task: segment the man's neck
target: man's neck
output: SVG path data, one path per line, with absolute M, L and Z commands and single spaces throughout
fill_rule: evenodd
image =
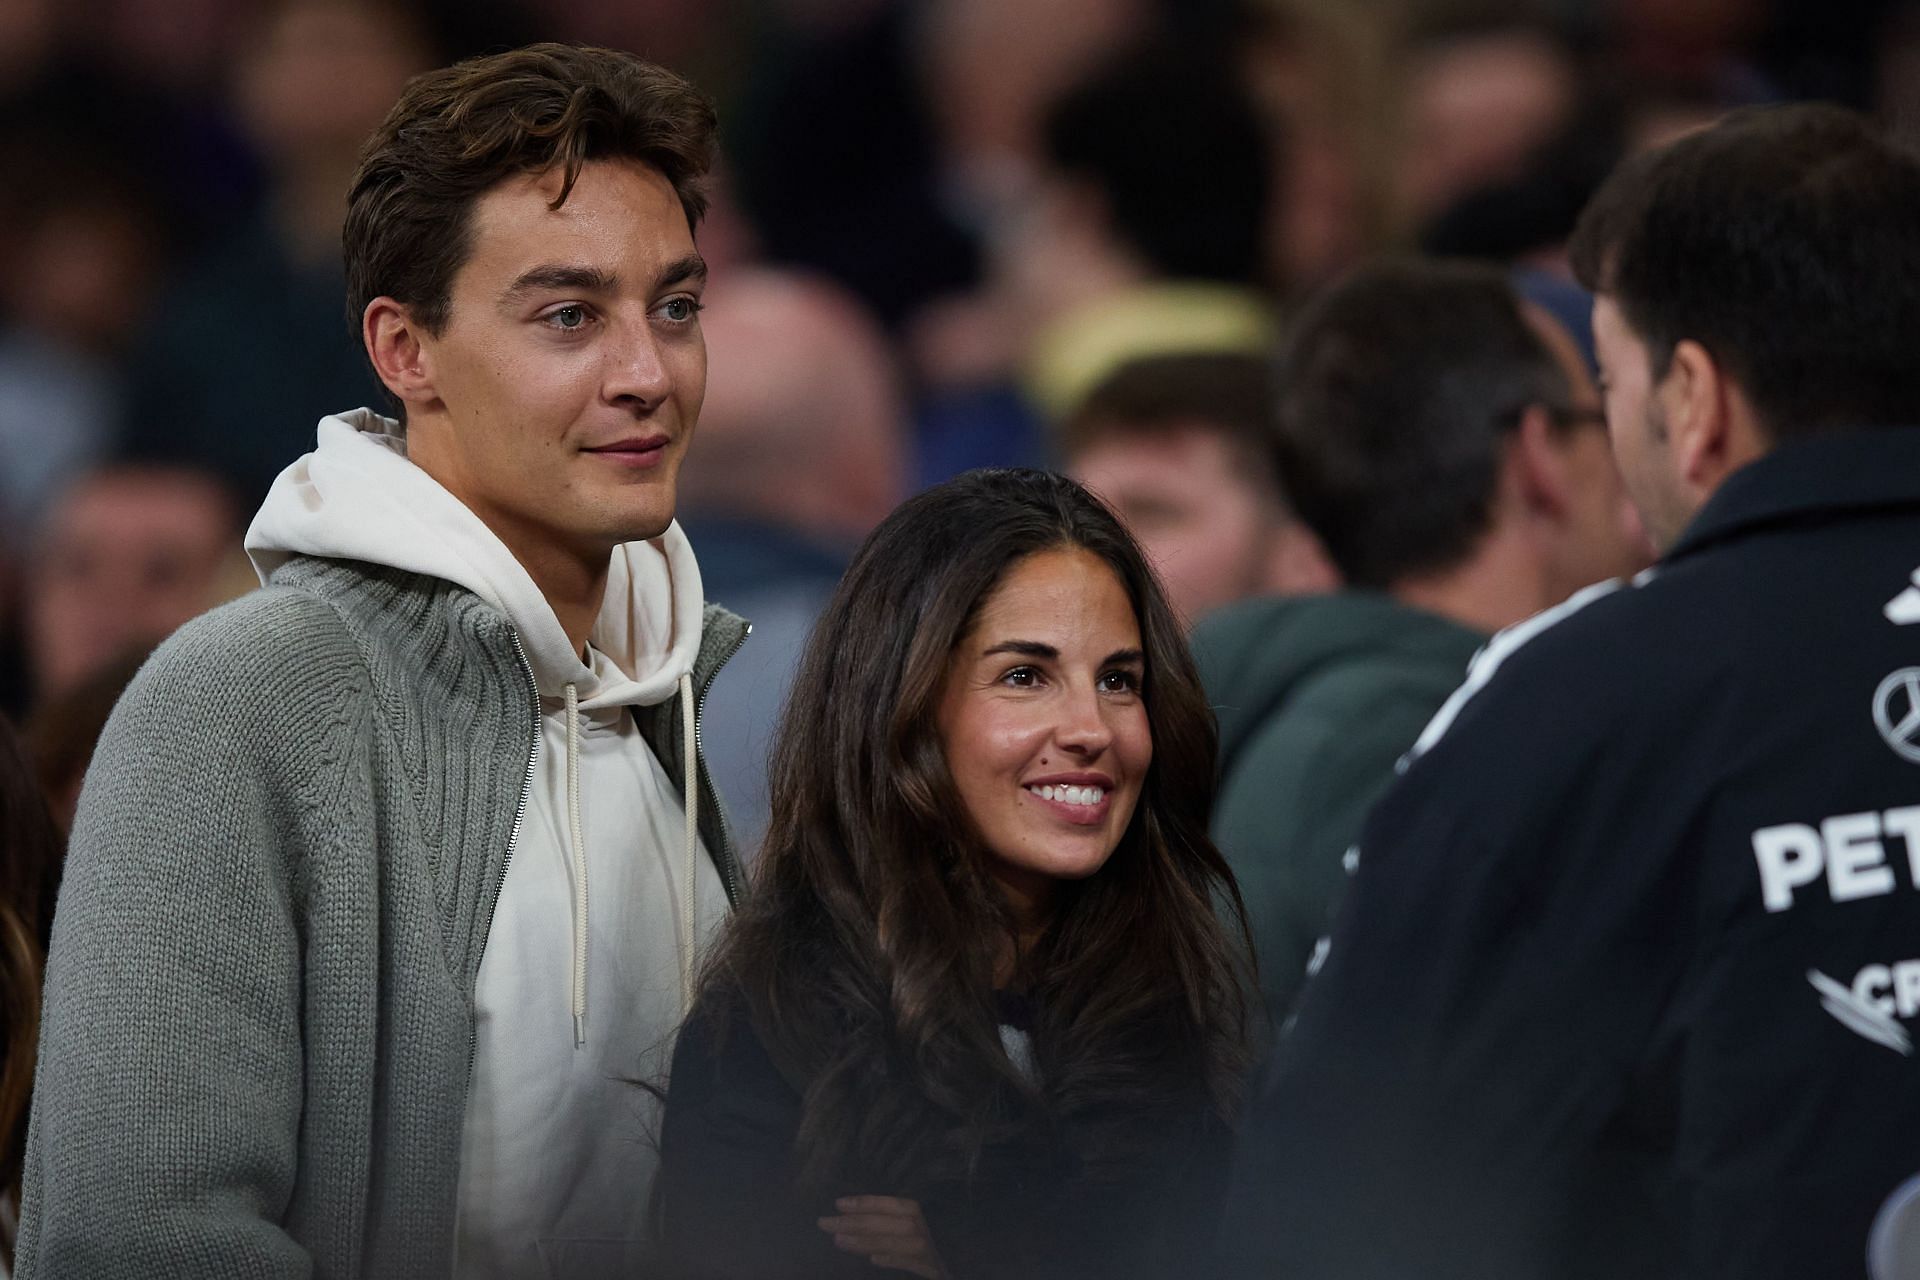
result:
M 513 531 L 495 526 L 494 530 L 525 569 L 556 616 L 574 653 L 584 658 L 587 642 L 603 605 L 611 555 L 583 556 L 550 544 L 513 536 Z
M 471 512 L 501 541 L 529 576 L 553 612 L 575 654 L 584 657 L 587 641 L 603 605 L 613 549 L 611 545 L 577 545 L 556 537 L 555 529 L 485 500 L 476 490 L 463 482 L 447 451 L 435 446 L 444 445 L 449 427 L 443 418 L 421 417 L 408 420 L 408 457 Z
M 1528 617 L 1553 603 L 1547 588 L 1545 569 L 1522 536 L 1496 531 L 1483 538 L 1466 561 L 1448 570 L 1404 579 L 1392 585 L 1388 593 L 1402 603 L 1449 619 L 1487 636 Z

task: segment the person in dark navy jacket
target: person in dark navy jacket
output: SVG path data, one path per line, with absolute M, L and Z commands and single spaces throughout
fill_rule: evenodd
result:
M 1630 586 L 1596 588 L 1497 637 L 1425 733 L 1363 834 L 1347 902 L 1254 1106 L 1238 1156 L 1223 1241 L 1245 1276 L 1328 1277 L 1913 1277 L 1914 1177 L 1920 1165 L 1920 482 L 1920 167 L 1839 108 L 1798 106 L 1741 114 L 1622 167 L 1582 217 L 1575 262 L 1597 296 L 1595 322 L 1616 456 L 1664 559 Z

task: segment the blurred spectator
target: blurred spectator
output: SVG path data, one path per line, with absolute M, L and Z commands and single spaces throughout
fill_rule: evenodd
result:
M 929 482 L 972 466 L 1029 461 L 1044 452 L 1037 420 L 1064 414 L 1117 365 L 1134 356 L 1177 351 L 1260 351 L 1273 339 L 1273 316 L 1260 284 L 1264 276 L 1275 147 L 1234 69 L 1214 49 L 1148 43 L 1102 63 L 1049 108 L 1044 121 L 1045 167 L 1019 211 L 996 227 L 991 278 L 978 296 L 955 304 L 913 336 L 921 375 L 948 389 L 920 416 L 921 478 Z M 1017 373 L 1022 397 L 1009 394 Z
M 1029 186 L 1048 165 L 1047 116 L 1062 94 L 1084 81 L 1123 48 L 1149 40 L 1154 6 L 1151 0 L 932 0 L 920 21 L 917 50 L 944 162 L 943 187 L 974 215 L 994 216 L 1011 202 L 1025 201 Z
M 1464 190 L 1416 231 L 1423 251 L 1434 256 L 1467 258 L 1553 271 L 1570 283 L 1571 274 L 1565 260 L 1565 246 L 1581 211 L 1628 146 L 1628 130 L 1640 122 L 1625 120 L 1615 104 L 1597 97 L 1583 98 L 1556 130 L 1499 176 Z M 1662 121 L 1658 127 L 1673 127 L 1672 122 Z
M 977 274 L 976 245 L 956 214 L 942 206 L 936 141 L 924 87 L 916 75 L 913 15 L 905 4 L 887 3 L 848 25 L 796 31 L 789 43 L 769 45 L 727 126 L 726 143 L 743 207 L 755 223 L 770 259 L 825 273 L 854 291 L 890 326 L 897 326 L 932 295 L 969 287 Z
M 1580 280 L 1591 288 L 1614 452 L 1662 556 L 1653 573 L 1580 596 L 1496 640 L 1410 753 L 1399 780 L 1370 818 L 1329 947 L 1247 1115 L 1223 1235 L 1229 1274 L 1493 1280 L 1547 1276 L 1766 1280 L 1913 1275 L 1913 1254 L 1869 1260 L 1910 1218 L 1920 1135 L 1912 1030 L 1920 1005 L 1901 965 L 1920 933 L 1914 878 L 1914 645 L 1920 590 L 1910 586 L 1920 525 L 1920 372 L 1910 350 L 1920 317 L 1920 160 L 1887 145 L 1854 114 L 1823 105 L 1744 112 L 1621 167 L 1587 208 L 1571 245 Z
M 79 794 L 96 745 L 115 705 L 151 652 L 149 645 L 135 645 L 55 696 L 39 704 L 24 726 L 23 734 L 31 761 L 54 822 L 63 834 L 71 830 Z
M 12 1267 L 37 1035 L 41 976 L 64 848 L 9 722 L 0 717 L 0 1274 Z
M 823 280 L 782 271 L 748 269 L 716 279 L 704 298 L 710 381 L 693 448 L 695 461 L 680 473 L 679 510 L 698 557 L 706 597 L 745 616 L 754 624 L 751 639 L 717 676 L 702 715 L 703 746 L 743 852 L 756 847 L 767 818 L 767 759 L 771 732 L 814 620 L 833 592 L 853 548 L 906 494 L 905 415 L 891 351 L 877 326 L 850 296 Z
M 23 197 L 0 290 L 7 322 L 0 329 L 0 543 L 31 526 L 54 491 L 111 448 L 119 410 L 118 364 L 140 318 L 162 261 L 158 216 L 142 191 L 101 171 L 107 157 L 83 155 L 48 164 L 40 189 Z
M 233 18 L 249 0 L 186 0 L 83 0 L 58 6 L 47 0 L 3 0 L 0 7 L 0 158 L 11 175 L 32 174 L 36 181 L 11 183 L 0 197 L 0 225 L 8 202 L 58 185 L 46 167 L 67 171 L 75 157 L 99 157 L 93 167 L 125 185 L 154 193 L 169 236 L 191 243 L 226 223 L 251 194 L 256 175 L 208 73 L 227 62 Z
M 1224 315 L 1245 315 L 1250 328 L 1263 319 L 1263 300 L 1255 291 L 1265 280 L 1265 237 L 1274 195 L 1272 143 L 1262 119 L 1232 67 L 1207 50 L 1153 45 L 1104 64 L 1051 107 L 1044 125 L 1048 166 L 1031 211 L 1007 247 L 1015 296 L 1026 304 L 1017 314 L 1034 323 L 1027 378 L 1044 406 L 1060 413 L 1131 352 L 1083 336 L 1101 330 L 1112 313 L 1147 298 L 1182 298 Z M 1168 334 L 1164 342 L 1195 350 L 1205 339 L 1185 341 Z
M 240 543 L 239 516 L 226 490 L 212 477 L 188 468 L 118 463 L 84 474 L 55 501 L 30 546 L 25 588 L 28 667 L 35 701 L 59 697 L 132 649 L 153 645 L 186 621 L 232 595 Z
M 1276 1024 L 1285 1017 L 1345 879 L 1342 859 L 1401 756 L 1464 676 L 1467 662 L 1489 635 L 1604 577 L 1636 571 L 1651 558 L 1612 460 L 1597 392 L 1571 340 L 1538 309 L 1526 310 L 1504 278 L 1491 268 L 1414 261 L 1364 267 L 1318 300 L 1303 317 L 1280 369 L 1280 465 L 1301 516 L 1316 531 L 1352 590 L 1328 596 L 1253 602 L 1224 610 L 1197 629 L 1194 646 L 1222 725 L 1222 784 L 1212 828 L 1246 895 L 1265 996 Z
M 1490 0 L 1482 4 L 1441 5 L 1415 24 L 1406 71 L 1406 133 L 1401 186 L 1402 201 L 1417 226 L 1468 193 L 1487 184 L 1514 179 L 1532 155 L 1565 127 L 1579 101 L 1580 71 L 1561 31 L 1536 6 L 1521 0 Z
M 1279 155 L 1275 170 L 1281 197 L 1272 208 L 1266 248 L 1267 275 L 1290 293 L 1305 293 L 1323 285 L 1370 254 L 1390 247 L 1398 236 L 1400 217 L 1395 189 L 1399 135 L 1398 25 L 1393 5 L 1355 5 L 1346 0 L 1250 0 L 1239 47 L 1251 92 L 1265 115 Z
M 1317 539 L 1291 511 L 1277 467 L 1271 379 L 1268 360 L 1254 355 L 1200 354 L 1145 357 L 1123 365 L 1090 393 L 1062 427 L 1059 440 L 1066 470 L 1114 509 L 1154 564 L 1173 606 L 1190 623 L 1225 605 L 1254 595 L 1291 595 L 1334 590 L 1340 581 Z
M 270 169 L 270 195 L 251 226 L 189 266 L 158 306 L 131 379 L 140 399 L 128 410 L 128 437 L 145 453 L 182 460 L 219 473 L 248 503 L 263 495 L 277 472 L 312 446 L 316 423 L 324 414 L 382 402 L 355 328 L 346 316 L 338 244 L 346 190 L 361 143 L 396 99 L 405 79 L 431 62 L 426 40 L 402 7 L 381 0 L 282 0 L 255 28 L 238 65 L 236 90 L 242 119 Z

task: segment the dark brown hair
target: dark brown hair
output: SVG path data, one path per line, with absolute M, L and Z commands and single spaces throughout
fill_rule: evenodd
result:
M 1511 285 L 1498 270 L 1476 264 L 1389 258 L 1363 264 L 1317 295 L 1300 317 L 1283 353 L 1279 376 L 1278 433 L 1280 460 L 1295 508 L 1351 585 L 1386 590 L 1413 576 L 1449 570 L 1470 557 L 1490 525 L 1501 457 L 1526 408 L 1536 404 L 1565 417 L 1570 394 L 1565 372 L 1526 320 Z
M 414 78 L 364 148 L 350 190 L 343 238 L 350 323 L 357 336 L 363 311 L 376 296 L 390 296 L 409 308 L 417 322 L 435 334 L 444 326 L 452 279 L 470 253 L 470 212 L 478 199 L 505 179 L 560 167 L 564 180 L 552 207 L 563 205 L 584 162 L 602 159 L 634 160 L 658 170 L 671 183 L 692 228 L 707 207 L 702 182 L 712 161 L 716 123 L 711 103 L 680 76 L 633 56 L 606 49 L 546 43 L 458 63 Z
M 1835 105 L 1803 103 L 1735 111 L 1717 124 L 1626 162 L 1608 179 L 1584 212 L 1568 249 L 1581 283 L 1613 300 L 1646 348 L 1654 378 L 1663 376 L 1678 342 L 1697 341 L 1738 381 L 1774 441 L 1832 430 L 1911 424 L 1920 419 L 1920 362 L 1913 357 L 1913 334 L 1920 329 L 1920 160 L 1878 134 L 1864 117 Z
M 1279 498 L 1281 489 L 1275 456 L 1274 387 L 1271 363 L 1265 356 L 1234 352 L 1198 352 L 1142 356 L 1126 361 L 1094 387 L 1060 426 L 1060 449 L 1069 460 L 1099 442 L 1127 436 L 1152 437 L 1186 424 L 1199 424 L 1219 433 L 1247 472 L 1245 479 Z
M 1181 630 L 1141 552 L 1109 511 L 1071 480 L 1047 472 L 974 471 L 907 501 L 867 539 L 813 632 L 774 749 L 771 823 L 748 898 L 706 971 L 702 1002 L 741 998 L 759 1037 L 805 1098 L 797 1154 L 809 1184 L 865 1172 L 910 1187 L 965 1173 L 988 1143 L 1035 1131 L 1058 1134 L 1089 1172 L 1126 1167 L 1173 1127 L 1234 1110 L 1247 1057 L 1251 965 L 1238 889 L 1206 832 L 1215 774 L 1216 729 Z M 950 776 L 935 718 L 955 647 L 1008 569 L 1029 555 L 1063 547 L 1084 548 L 1109 566 L 1131 597 L 1147 659 L 1143 695 L 1155 750 L 1137 807 L 1120 844 L 1097 875 L 1062 885 L 1051 924 L 1020 961 L 1018 978 L 1036 1010 L 1032 1038 L 1040 1085 L 1026 1083 L 1001 1047 L 994 995 L 995 965 L 1018 935 Z
M 27 1120 L 37 1046 L 40 986 L 53 900 L 65 848 L 10 724 L 0 717 L 0 1192 L 13 1197 L 16 1207 L 24 1156 Z M 11 1261 L 11 1242 L 7 1241 L 3 1253 Z

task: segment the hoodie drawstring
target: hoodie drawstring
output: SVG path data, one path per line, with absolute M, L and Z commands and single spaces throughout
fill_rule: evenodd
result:
M 683 895 L 683 917 L 680 938 L 680 961 L 683 1016 L 691 1011 L 694 961 L 694 934 L 697 918 L 698 797 L 697 784 L 697 737 L 696 708 L 690 672 L 683 672 L 678 679 L 683 728 L 685 839 L 685 887 Z
M 577 686 L 569 682 L 565 687 L 567 756 L 566 771 L 568 818 L 573 875 L 573 949 L 571 983 L 571 1008 L 576 1049 L 584 1045 L 584 1022 L 586 1007 L 586 976 L 588 941 L 588 899 L 587 866 L 581 828 L 578 764 L 579 756 Z
M 567 764 L 566 769 L 568 823 L 573 874 L 573 946 L 571 984 L 571 1008 L 576 1049 L 584 1045 L 588 940 L 588 893 L 587 866 L 580 813 L 577 685 L 568 682 L 565 688 Z M 690 673 L 682 673 L 678 681 L 683 727 L 685 839 L 685 879 L 679 949 L 683 1017 L 691 1008 L 693 982 L 698 883 L 698 797 L 696 708 Z

